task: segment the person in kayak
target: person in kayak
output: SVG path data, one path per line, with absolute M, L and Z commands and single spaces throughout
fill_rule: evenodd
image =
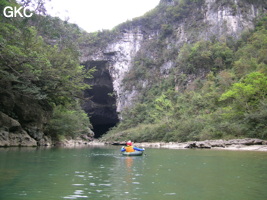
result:
M 123 146 L 121 149 L 121 152 L 126 152 L 124 151 L 129 152 L 140 151 L 144 151 L 145 149 L 138 148 L 133 146 L 133 143 L 130 141 L 129 140 L 126 144 L 126 147 Z

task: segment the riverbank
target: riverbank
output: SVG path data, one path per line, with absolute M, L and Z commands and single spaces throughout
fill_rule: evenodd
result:
M 241 139 L 221 140 L 223 139 L 217 140 L 193 141 L 185 142 L 181 143 L 175 142 L 168 142 L 170 143 L 162 142 L 150 142 L 138 143 L 134 143 L 135 146 L 145 148 L 158 148 L 179 149 L 216 149 L 220 150 L 251 151 L 262 151 L 267 152 L 267 141 L 265 140 L 250 138 L 244 138 L 246 139 Z M 126 143 L 124 142 L 108 142 L 106 144 L 119 145 L 123 145 Z
M 190 141 L 181 143 L 177 142 L 150 142 L 134 143 L 135 146 L 143 148 L 156 148 L 179 149 L 206 149 L 221 150 L 244 151 L 258 151 L 267 152 L 267 140 L 264 140 L 252 138 L 246 138 L 244 139 L 240 139 L 222 140 L 224 139 L 216 140 L 194 141 Z M 108 142 L 96 140 L 86 140 L 79 138 L 81 139 L 65 139 L 59 142 L 51 143 L 47 145 L 42 145 L 48 147 L 53 147 L 53 146 L 70 148 L 96 146 L 116 145 L 119 146 L 125 145 L 126 141 L 112 142 Z M 17 145 L 13 145 L 13 147 L 15 146 Z M 4 146 L 7 147 L 9 146 Z
M 91 141 L 80 139 L 71 139 L 69 140 L 65 139 L 61 141 L 54 144 L 54 146 L 63 147 L 78 147 L 95 146 L 102 146 L 106 145 L 106 143 L 98 141 L 99 140 L 89 140 Z

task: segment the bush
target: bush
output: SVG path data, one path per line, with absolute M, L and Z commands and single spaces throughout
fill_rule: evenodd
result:
M 67 136 L 72 138 L 76 138 L 76 137 L 81 135 L 82 134 L 86 134 L 90 133 L 90 128 L 92 128 L 86 113 L 78 106 L 75 108 L 66 108 L 62 106 L 56 106 L 54 109 L 53 115 L 47 126 L 45 131 L 46 135 L 49 135 L 58 140 L 63 136 Z

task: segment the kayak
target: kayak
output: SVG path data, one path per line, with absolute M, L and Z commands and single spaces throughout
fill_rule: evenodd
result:
M 125 156 L 142 156 L 143 155 L 143 151 L 135 151 L 133 152 L 122 152 L 122 155 Z

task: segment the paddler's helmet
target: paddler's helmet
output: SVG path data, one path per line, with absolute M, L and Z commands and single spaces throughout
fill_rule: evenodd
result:
M 127 141 L 129 142 L 126 142 L 127 147 L 128 146 L 132 146 L 132 142 L 131 141 Z

